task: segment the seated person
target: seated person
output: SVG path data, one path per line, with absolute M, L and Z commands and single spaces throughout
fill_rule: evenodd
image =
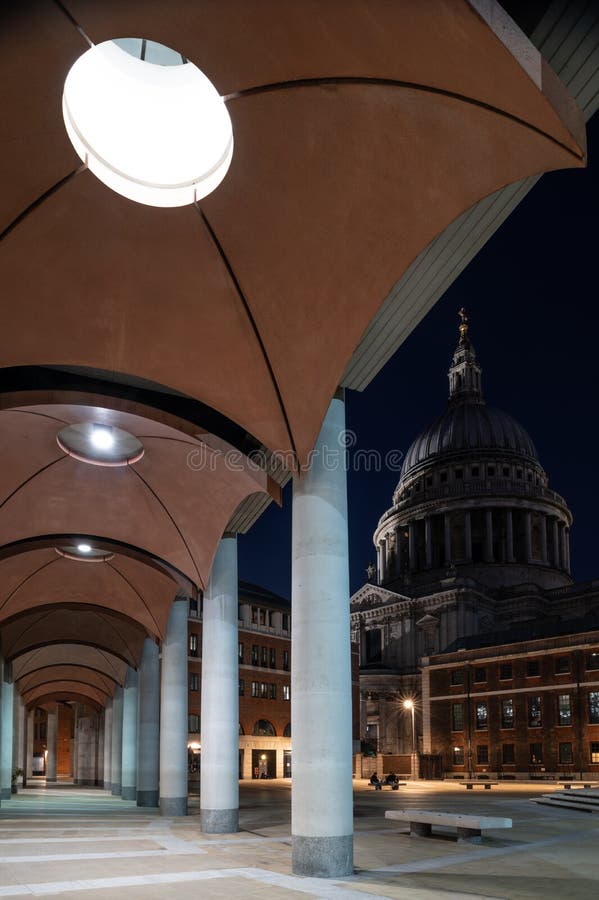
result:
M 396 774 L 393 772 L 391 772 L 386 776 L 385 783 L 389 785 L 393 785 L 397 783 L 398 782 L 398 778 Z
M 370 778 L 369 783 L 374 786 L 375 786 L 376 790 L 381 788 L 381 783 L 376 773 L 373 773 Z

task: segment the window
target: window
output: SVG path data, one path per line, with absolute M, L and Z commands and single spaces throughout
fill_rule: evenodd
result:
M 509 477 L 510 473 L 510 470 L 508 466 L 503 466 L 502 471 L 503 476 L 505 477 Z
M 245 684 L 244 679 L 239 679 L 238 686 L 238 690 L 239 696 L 244 696 L 245 690 Z
M 289 614 L 283 612 L 282 617 L 282 630 L 285 631 L 289 631 Z
M 463 685 L 463 669 L 453 669 L 451 673 L 451 685 Z
M 567 726 L 571 725 L 571 699 L 569 694 L 563 694 L 558 696 L 558 720 L 557 724 L 560 726 Z
M 476 728 L 480 730 L 487 729 L 488 723 L 488 714 L 487 703 L 482 701 L 476 703 Z
M 528 727 L 541 727 L 542 723 L 541 704 L 541 696 L 533 696 L 528 698 Z
M 447 481 L 447 472 L 441 472 L 439 478 L 440 476 L 440 483 L 446 483 Z
M 199 674 L 192 672 L 190 675 L 190 690 L 195 692 L 199 690 Z
M 573 764 L 572 742 L 565 742 L 563 743 L 559 743 L 558 758 L 560 764 Z
M 263 667 L 267 667 L 268 665 L 268 648 L 263 646 L 261 648 L 261 666 Z
M 269 662 L 270 668 L 276 668 L 276 649 L 271 647 L 269 651 Z
M 587 670 L 594 670 L 599 669 L 599 652 L 595 651 L 587 654 L 586 659 L 586 666 Z
M 194 633 L 189 635 L 189 654 L 194 657 L 198 657 L 198 635 Z
M 591 763 L 599 763 L 599 742 L 591 742 L 590 747 L 590 759 Z
M 200 732 L 200 719 L 199 715 L 195 714 L 188 714 L 188 733 L 199 734 Z
M 515 764 L 515 744 L 502 744 L 502 760 L 503 764 L 510 765 Z
M 486 668 L 474 668 L 474 682 L 477 683 L 486 682 L 487 679 L 486 674 Z
M 284 649 L 283 654 L 283 670 L 285 671 L 289 671 L 289 651 Z
M 426 476 L 425 483 L 427 487 L 431 487 L 433 484 L 433 477 L 429 475 L 430 476 Z
M 192 617 L 198 617 L 198 599 L 189 599 L 189 615 Z
M 252 734 L 255 736 L 276 736 L 276 732 L 274 726 L 268 720 L 260 719 L 255 724 L 253 728 Z
M 259 624 L 263 626 L 266 625 L 266 610 L 260 608 L 259 613 Z
M 522 478 L 522 471 L 521 469 L 517 469 L 517 474 L 516 472 L 517 479 L 521 480 Z
M 453 703 L 452 706 L 452 731 L 463 731 L 463 707 L 462 703 Z
M 251 618 L 252 624 L 258 624 L 258 608 L 252 605 L 251 610 Z
M 543 748 L 541 743 L 530 743 L 530 763 L 534 765 L 537 764 L 542 764 L 543 760 Z
M 488 764 L 489 759 L 488 752 L 488 745 L 477 745 L 477 764 Z
M 258 666 L 259 654 L 259 649 L 257 645 L 252 645 L 252 665 Z
M 251 696 L 254 697 L 258 697 L 259 695 L 259 683 L 256 681 L 252 681 L 251 686 Z
M 510 680 L 513 676 L 512 663 L 500 664 L 500 680 Z
M 274 627 L 274 613 L 271 609 L 268 612 L 268 623 L 269 627 Z
M 564 674 L 569 673 L 570 669 L 570 660 L 568 656 L 560 657 L 555 659 L 555 674 Z
M 277 696 L 277 687 L 276 683 L 270 683 L 269 688 L 269 699 L 271 699 L 276 700 Z
M 244 645 L 242 642 L 238 642 L 238 660 L 239 664 L 242 664 L 244 660 Z
M 535 677 L 540 675 L 540 665 L 538 660 L 530 660 L 527 662 L 526 673 L 527 677 Z
M 502 699 L 501 716 L 501 727 L 505 729 L 514 728 L 514 707 L 512 698 L 508 698 L 503 700 Z
M 291 723 L 288 723 L 285 727 L 283 732 L 283 736 L 289 738 L 291 738 Z
M 454 746 L 453 749 L 453 765 L 460 766 L 464 766 L 464 751 L 463 747 Z
M 463 469 L 461 468 L 456 468 L 455 471 L 455 476 L 456 480 L 462 480 L 463 478 Z
M 589 706 L 589 724 L 599 724 L 599 692 L 595 691 L 591 691 L 588 698 Z
M 283 685 L 282 692 L 283 700 L 289 701 L 290 699 L 290 685 Z
M 495 467 L 494 465 L 491 465 L 487 466 L 487 473 L 489 477 L 494 477 L 495 475 Z
M 266 683 L 261 683 L 260 688 L 260 694 L 261 698 L 266 699 L 268 698 L 268 684 Z
M 472 466 L 471 469 L 471 473 L 472 477 L 477 478 L 479 477 L 479 466 Z

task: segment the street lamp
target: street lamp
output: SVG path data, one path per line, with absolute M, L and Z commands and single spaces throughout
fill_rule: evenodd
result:
M 404 709 L 411 711 L 412 746 L 411 755 L 411 777 L 414 781 L 416 777 L 416 744 L 415 721 L 415 705 L 413 699 L 407 699 L 403 701 Z

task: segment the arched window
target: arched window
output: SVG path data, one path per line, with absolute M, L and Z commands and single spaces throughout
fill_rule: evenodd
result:
M 274 726 L 268 720 L 260 719 L 255 724 L 252 733 L 255 736 L 276 736 L 276 732 Z
M 238 734 L 240 735 L 244 735 L 245 732 L 241 723 L 239 723 L 239 729 Z
M 291 738 L 291 723 L 288 723 L 285 727 L 283 732 L 283 736 L 287 738 Z

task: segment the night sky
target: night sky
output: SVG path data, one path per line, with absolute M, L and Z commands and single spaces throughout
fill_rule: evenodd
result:
M 444 409 L 448 391 L 447 372 L 457 340 L 458 310 L 464 304 L 470 317 L 470 335 L 483 370 L 483 391 L 488 402 L 510 412 L 530 433 L 549 478 L 549 486 L 565 498 L 575 517 L 570 539 L 572 572 L 578 582 L 599 577 L 597 511 L 597 390 L 599 385 L 597 344 L 599 329 L 597 274 L 599 251 L 599 113 L 588 123 L 589 168 L 546 174 L 473 260 L 364 392 L 347 392 L 347 427 L 357 434 L 356 448 L 406 452 L 418 432 Z M 239 538 L 239 576 L 290 597 L 291 489 L 287 486 L 282 510 L 272 504 L 250 533 Z M 348 482 L 351 592 L 357 590 L 366 579 L 364 570 L 374 555 L 372 536 L 380 515 L 389 507 L 399 473 L 383 469 L 379 472 L 349 471 Z

